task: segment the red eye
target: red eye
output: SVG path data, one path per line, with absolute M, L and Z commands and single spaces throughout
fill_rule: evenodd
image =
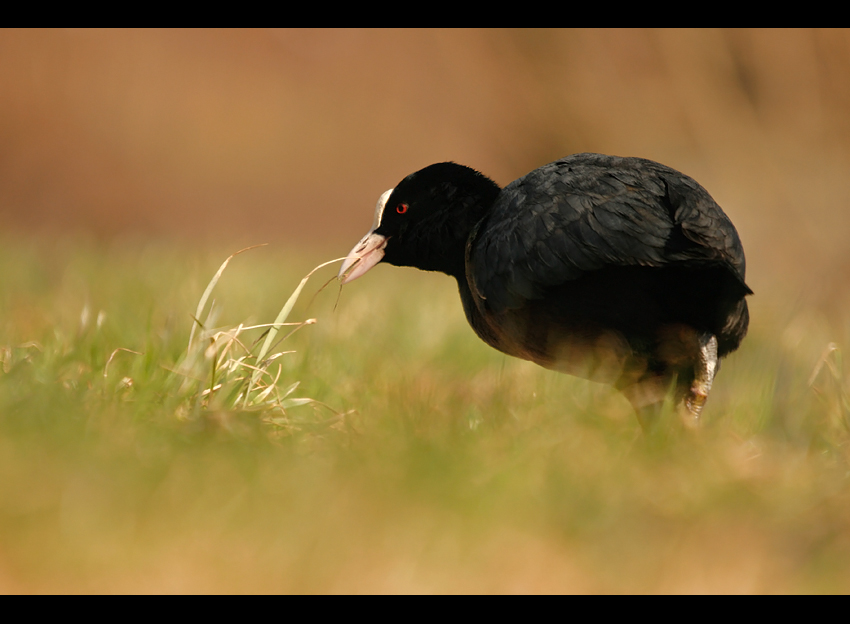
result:
M 396 211 L 400 214 L 403 214 L 407 212 L 409 208 L 408 204 L 402 203 L 396 207 Z

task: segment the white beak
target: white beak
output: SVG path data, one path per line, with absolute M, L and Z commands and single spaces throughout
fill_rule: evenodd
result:
M 338 275 L 338 279 L 344 284 L 350 282 L 364 274 L 381 260 L 384 255 L 384 249 L 387 243 L 387 237 L 373 233 L 380 225 L 384 209 L 393 189 L 389 189 L 381 195 L 376 205 L 374 221 L 370 231 L 351 251 L 345 259 Z
M 342 265 L 338 277 L 342 284 L 346 284 L 361 276 L 378 263 L 384 257 L 384 251 L 388 238 L 370 231 L 349 253 Z

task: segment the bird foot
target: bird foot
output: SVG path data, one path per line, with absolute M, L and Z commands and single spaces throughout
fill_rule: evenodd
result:
M 708 388 L 698 387 L 694 382 L 685 401 L 686 407 L 694 419 L 698 419 L 700 415 L 708 396 L 708 389 L 710 389 L 710 383 Z
M 719 365 L 717 352 L 718 346 L 716 336 L 707 333 L 699 336 L 699 347 L 697 361 L 695 365 L 695 376 L 685 400 L 685 405 L 695 421 L 699 419 L 702 410 L 706 401 Z

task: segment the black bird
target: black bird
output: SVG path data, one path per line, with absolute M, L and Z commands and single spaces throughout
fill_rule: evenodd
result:
M 338 275 L 344 284 L 358 278 L 379 262 L 446 273 L 457 280 L 465 315 L 476 334 L 495 349 L 558 371 L 613 384 L 632 403 L 644 428 L 650 427 L 674 381 L 676 402 L 683 401 L 695 419 L 700 414 L 723 356 L 737 349 L 745 335 L 749 320 L 746 296 L 753 293 L 745 282 L 745 256 L 735 226 L 703 187 L 686 175 L 651 160 L 586 153 L 569 156 L 536 169 L 503 188 L 469 167 L 449 162 L 431 165 L 410 175 L 379 198 L 372 229 L 350 252 Z

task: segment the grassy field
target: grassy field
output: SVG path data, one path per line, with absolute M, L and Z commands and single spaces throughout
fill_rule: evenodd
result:
M 0 248 L 0 592 L 654 592 L 813 593 L 850 591 L 850 384 L 842 362 L 850 315 L 823 315 L 778 286 L 751 299 L 752 327 L 742 349 L 724 362 L 699 430 L 685 429 L 673 414 L 659 431 L 644 437 L 626 401 L 608 388 L 550 372 L 497 353 L 479 341 L 465 323 L 453 282 L 443 276 L 383 267 L 339 291 L 335 283 L 318 293 L 337 268 L 320 269 L 308 282 L 287 321 L 314 320 L 271 347 L 270 377 L 257 375 L 247 402 L 244 393 L 256 361 L 242 356 L 261 351 L 263 328 L 231 332 L 236 327 L 272 323 L 303 276 L 326 257 L 297 254 L 270 245 L 234 257 L 211 294 L 187 357 L 192 318 L 207 284 L 233 249 L 6 240 Z

